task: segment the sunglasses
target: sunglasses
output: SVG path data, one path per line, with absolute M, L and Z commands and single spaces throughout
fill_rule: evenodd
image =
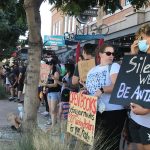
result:
M 104 52 L 107 56 L 111 56 L 109 55 L 115 56 L 115 53 L 113 52 L 114 53 L 110 52 Z

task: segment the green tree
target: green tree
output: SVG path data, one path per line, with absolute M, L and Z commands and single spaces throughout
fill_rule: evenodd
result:
M 55 6 L 57 9 L 61 9 L 64 12 L 71 15 L 77 15 L 81 12 L 83 12 L 83 11 L 95 6 L 98 6 L 103 7 L 103 8 L 105 12 L 108 8 L 113 12 L 115 12 L 116 8 L 117 10 L 119 6 L 120 8 L 120 0 L 49 0 L 50 2 L 55 4 Z M 149 5 L 149 1 L 147 0 L 129 0 L 129 1 L 134 8 L 137 9 L 141 8 L 143 6 L 147 6 Z
M 25 12 L 21 4 L 22 3 L 19 3 L 15 0 L 8 0 L 4 1 L 0 1 L 0 37 L 0 47 L 1 59 L 6 57 L 10 57 L 11 52 L 15 49 L 19 36 L 24 34 L 27 29 L 26 19 Z M 21 13 L 20 11 L 21 9 Z

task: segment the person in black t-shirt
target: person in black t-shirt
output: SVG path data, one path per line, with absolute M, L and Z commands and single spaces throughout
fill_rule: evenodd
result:
M 21 102 L 24 100 L 21 100 L 21 97 L 23 89 L 25 76 L 26 71 L 26 67 L 24 63 L 22 63 L 19 70 L 18 83 L 18 97 L 16 101 Z

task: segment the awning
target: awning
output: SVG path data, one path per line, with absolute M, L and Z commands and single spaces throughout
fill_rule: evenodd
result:
M 65 40 L 65 45 L 76 45 L 78 42 L 75 41 Z
M 108 34 L 104 36 L 104 40 L 106 41 L 120 37 L 125 36 L 129 34 L 131 34 L 136 33 L 141 26 L 143 24 L 138 24 L 140 25 L 133 26 L 129 28 L 124 29 L 110 34 Z

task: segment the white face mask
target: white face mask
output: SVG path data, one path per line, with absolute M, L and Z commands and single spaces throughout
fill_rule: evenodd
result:
M 139 50 L 142 52 L 147 52 L 147 51 L 149 47 L 148 43 L 147 45 L 147 40 L 140 40 L 138 43 Z

